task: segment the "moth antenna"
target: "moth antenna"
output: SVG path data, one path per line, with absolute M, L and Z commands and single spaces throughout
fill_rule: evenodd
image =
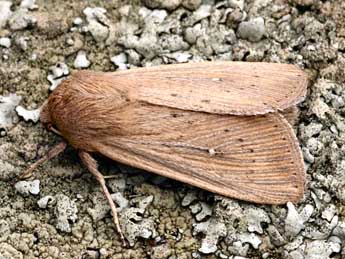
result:
M 95 177 L 101 186 L 103 192 L 110 206 L 113 216 L 113 220 L 116 227 L 116 229 L 122 241 L 124 247 L 128 246 L 127 245 L 126 241 L 121 229 L 118 216 L 117 210 L 114 202 L 105 183 L 105 179 L 103 175 L 99 172 L 97 166 L 98 168 L 97 162 L 90 154 L 84 151 L 79 151 L 79 155 L 83 163 L 88 169 Z
M 64 142 L 61 142 L 55 146 L 46 153 L 43 157 L 38 160 L 27 169 L 18 176 L 19 179 L 25 179 L 29 178 L 32 174 L 32 172 L 45 162 L 55 157 L 65 150 L 65 149 L 67 146 L 68 145 Z

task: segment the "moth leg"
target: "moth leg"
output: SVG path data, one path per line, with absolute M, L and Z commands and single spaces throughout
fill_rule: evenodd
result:
M 56 134 L 60 136 L 62 136 L 61 132 L 59 131 L 55 128 L 54 129 L 54 125 L 53 127 L 52 124 L 48 124 L 47 128 L 48 128 L 49 131 L 51 131 Z
M 33 164 L 27 169 L 18 176 L 19 179 L 24 179 L 29 178 L 32 174 L 32 172 L 36 169 L 42 164 L 47 161 L 55 157 L 65 150 L 65 149 L 67 146 L 68 145 L 64 142 L 61 142 L 55 146 L 51 149 L 42 157 Z
M 110 206 L 113 216 L 113 220 L 115 224 L 117 232 L 119 234 L 124 246 L 126 246 L 126 242 L 120 226 L 120 225 L 116 208 L 114 201 L 112 199 L 107 187 L 106 188 L 105 180 L 104 176 L 98 171 L 97 166 L 98 168 L 97 162 L 90 154 L 84 151 L 79 151 L 79 155 L 81 159 L 84 164 L 88 169 L 95 177 L 101 186 L 103 192 Z

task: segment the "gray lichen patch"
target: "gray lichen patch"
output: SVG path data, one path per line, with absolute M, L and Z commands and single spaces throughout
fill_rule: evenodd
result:
M 264 230 L 263 232 L 262 224 L 264 223 L 269 224 L 271 221 L 267 213 L 263 210 L 256 208 L 249 208 L 246 213 L 245 217 L 247 222 L 248 230 L 250 232 L 255 232 L 259 234 L 263 234 Z
M 18 116 L 22 117 L 25 121 L 31 121 L 35 123 L 37 123 L 39 120 L 40 112 L 40 108 L 38 109 L 32 110 L 28 110 L 22 106 L 17 106 L 16 109 L 15 109 L 18 115 Z
M 47 205 L 53 204 L 55 205 L 56 204 L 56 200 L 54 196 L 48 195 L 43 197 L 37 201 L 38 206 L 42 209 L 45 209 L 49 206 Z
M 226 236 L 227 232 L 227 230 L 225 224 L 221 222 L 219 222 L 219 219 L 213 218 L 212 218 L 208 220 L 208 221 L 195 224 L 194 226 L 193 233 L 196 234 L 201 233 L 205 234 L 205 236 L 202 241 L 201 246 L 199 249 L 199 251 L 205 254 L 208 254 L 216 252 L 217 248 L 217 244 L 219 239 Z
M 60 194 L 56 196 L 55 216 L 56 216 L 56 228 L 64 232 L 71 232 L 71 227 L 70 222 L 76 222 L 78 210 L 76 205 L 74 201 L 69 198 L 68 196 L 61 194 Z
M 314 208 L 310 205 L 306 205 L 301 212 L 302 213 L 298 213 L 295 207 L 292 203 L 288 203 L 287 205 L 288 209 L 288 213 L 286 218 L 285 221 L 285 230 L 286 236 L 292 238 L 296 237 L 305 226 L 304 225 L 306 221 L 308 221 L 313 212 Z
M 123 223 L 125 227 L 123 228 L 124 234 L 130 246 L 134 246 L 136 239 L 140 237 L 145 239 L 154 238 L 157 236 L 157 231 L 156 233 L 154 221 L 148 218 L 143 218 L 144 209 L 129 207 L 131 208 L 124 209 L 121 214 L 120 218 Z
M 47 79 L 51 84 L 49 88 L 49 90 L 53 91 L 66 77 L 69 73 L 69 69 L 67 65 L 64 63 L 60 62 L 54 65 L 49 68 L 50 72 L 47 77 Z
M 106 14 L 107 11 L 103 8 L 102 7 L 98 7 L 92 8 L 88 7 L 83 10 L 83 12 L 86 17 L 88 24 L 85 28 L 85 31 L 89 31 L 93 37 L 97 42 L 101 42 L 106 40 L 109 34 L 109 30 L 110 22 L 107 17 Z
M 240 23 L 238 30 L 238 36 L 243 39 L 246 39 L 253 42 L 257 42 L 261 40 L 265 33 L 265 22 L 263 18 L 262 17 L 258 17 L 251 20 Z
M 0 243 L 0 256 L 4 258 L 22 259 L 23 259 L 23 254 L 19 251 L 14 248 L 14 247 L 8 244 L 3 242 L 4 243 Z
M 0 129 L 7 129 L 13 126 L 14 122 L 15 122 L 17 117 L 15 111 L 16 106 L 18 105 L 21 100 L 21 96 L 17 96 L 16 94 L 11 94 L 7 96 L 0 96 Z
M 78 69 L 84 68 L 88 68 L 89 67 L 91 63 L 88 59 L 85 51 L 81 50 L 79 51 L 78 51 L 77 55 L 74 61 L 74 67 Z
M 40 182 L 39 180 L 35 180 L 33 181 L 20 181 L 15 184 L 15 188 L 20 194 L 25 195 L 31 194 L 35 195 L 39 194 L 40 191 L 39 186 Z

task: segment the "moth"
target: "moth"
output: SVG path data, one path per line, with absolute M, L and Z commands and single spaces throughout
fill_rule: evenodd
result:
M 98 181 L 110 205 L 117 230 L 122 240 L 125 240 L 120 227 L 115 205 L 106 186 L 105 179 L 97 167 L 97 163 L 91 154 L 98 153 L 119 162 L 183 182 L 225 196 L 262 204 L 282 204 L 289 201 L 296 202 L 303 197 L 305 181 L 305 170 L 300 148 L 292 127 L 287 120 L 294 118 L 293 107 L 305 98 L 307 86 L 307 76 L 300 68 L 290 64 L 256 63 L 223 61 L 168 65 L 114 72 L 78 71 L 62 82 L 43 105 L 40 116 L 41 121 L 46 128 L 63 137 L 65 141 L 57 145 L 22 174 L 22 178 L 28 177 L 40 164 L 62 152 L 68 144 L 78 151 L 81 160 Z

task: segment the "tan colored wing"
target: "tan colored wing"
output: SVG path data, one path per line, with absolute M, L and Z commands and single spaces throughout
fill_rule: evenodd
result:
M 300 102 L 305 97 L 307 85 L 307 78 L 305 73 L 297 67 L 289 64 L 237 62 L 223 61 L 225 62 L 205 62 L 159 66 L 155 67 L 134 69 L 112 73 L 110 74 L 118 89 L 127 89 L 130 99 L 144 101 L 149 103 L 182 109 L 221 114 L 250 115 L 263 114 L 285 109 Z
M 94 150 L 112 159 L 135 167 L 140 168 L 226 196 L 263 204 L 281 204 L 290 201 L 295 202 L 303 197 L 304 189 L 304 165 L 299 147 L 291 127 L 281 114 L 276 113 L 259 116 L 240 116 L 220 115 L 186 111 L 151 105 L 133 107 L 130 112 L 131 119 L 127 129 L 130 133 L 132 127 L 136 129 L 136 133 L 119 136 L 108 134 L 100 134 L 94 139 L 89 140 Z

